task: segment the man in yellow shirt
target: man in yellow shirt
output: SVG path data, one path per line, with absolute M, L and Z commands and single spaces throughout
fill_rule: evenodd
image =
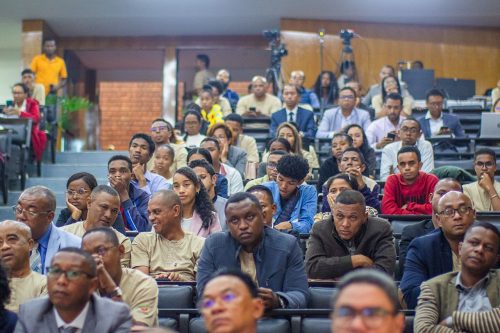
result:
M 66 66 L 64 60 L 60 57 L 56 55 L 56 42 L 52 37 L 43 41 L 43 53 L 34 57 L 31 64 L 31 68 L 35 74 L 36 83 L 44 84 L 46 96 L 50 93 L 55 93 L 66 84 L 67 74 Z

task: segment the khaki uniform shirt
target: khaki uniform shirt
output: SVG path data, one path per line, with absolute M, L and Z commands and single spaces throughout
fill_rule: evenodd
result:
M 124 246 L 125 252 L 121 259 L 121 263 L 122 267 L 130 267 L 130 262 L 131 252 L 132 248 L 130 239 L 122 234 L 118 231 L 116 229 L 112 229 L 117 236 L 120 244 Z M 61 227 L 60 229 L 73 234 L 79 237 L 83 237 L 86 231 L 84 228 L 83 223 L 86 221 L 80 221 Z
M 259 163 L 259 157 L 258 150 L 255 138 L 254 138 L 250 136 L 242 134 L 238 136 L 238 139 L 235 146 L 239 147 L 244 150 L 247 154 L 247 160 L 248 162 L 252 162 Z
M 120 287 L 123 293 L 123 301 L 129 306 L 132 317 L 135 322 L 139 322 L 145 324 L 150 327 L 158 325 L 158 287 L 156 281 L 149 276 L 137 270 L 126 268 L 122 268 L 122 276 L 120 282 Z
M 266 97 L 261 101 L 255 98 L 254 94 L 250 94 L 243 97 L 238 101 L 236 109 L 236 113 L 241 115 L 248 111 L 249 111 L 250 107 L 254 107 L 258 111 L 259 111 L 264 115 L 270 117 L 272 113 L 281 109 L 282 105 L 281 101 L 275 96 L 270 94 L 266 94 Z
M 488 193 L 479 186 L 477 181 L 469 184 L 463 185 L 463 191 L 471 200 L 476 211 L 492 211 L 491 199 Z M 500 183 L 495 181 L 494 183 L 494 187 L 497 193 L 500 193 Z
M 183 281 L 194 281 L 198 262 L 204 242 L 204 238 L 195 235 L 189 232 L 185 232 L 184 238 L 176 241 L 170 241 L 153 231 L 151 232 L 144 232 L 137 235 L 134 239 L 132 246 L 132 268 L 136 268 L 142 266 L 147 267 L 151 276 L 173 272 L 179 273 Z
M 245 251 L 242 249 L 239 254 L 240 263 L 241 271 L 249 275 L 258 286 L 256 267 L 254 258 L 253 253 L 249 253 Z
M 9 303 L 5 307 L 6 309 L 17 313 L 19 309 L 19 305 L 25 302 L 30 300 L 47 294 L 47 277 L 36 272 L 32 272 L 24 278 L 12 278 L 9 280 L 9 284 L 11 291 L 11 295 Z

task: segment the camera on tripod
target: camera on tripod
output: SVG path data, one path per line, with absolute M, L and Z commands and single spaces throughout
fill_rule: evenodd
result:
M 264 30 L 263 35 L 269 42 L 271 49 L 271 67 L 275 66 L 281 62 L 281 58 L 288 55 L 288 51 L 283 43 L 280 42 L 280 30 Z
M 347 29 L 341 29 L 341 30 L 339 35 L 343 42 L 343 51 L 346 53 L 352 53 L 351 43 L 352 37 L 353 39 L 356 35 L 353 30 Z

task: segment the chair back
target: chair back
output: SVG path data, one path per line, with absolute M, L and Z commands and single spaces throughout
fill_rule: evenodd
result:
M 12 143 L 19 146 L 29 148 L 31 144 L 31 137 L 32 119 L 20 118 L 0 118 L 0 126 L 6 129 L 11 130 L 12 136 Z

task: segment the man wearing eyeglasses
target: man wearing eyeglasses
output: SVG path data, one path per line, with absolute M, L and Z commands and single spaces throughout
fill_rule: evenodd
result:
M 176 141 L 172 143 L 172 140 L 177 140 L 176 135 L 175 137 L 173 126 L 167 121 L 162 118 L 157 119 L 153 120 L 150 130 L 151 130 L 151 137 L 155 144 L 155 149 L 162 145 L 168 144 L 173 148 L 174 152 L 174 161 L 169 171 L 173 174 L 178 169 L 187 165 L 187 155 L 188 153 L 185 147 Z M 147 164 L 147 169 L 149 170 L 153 169 L 155 157 L 154 154 Z
M 93 189 L 87 203 L 87 220 L 76 222 L 72 224 L 61 227 L 61 229 L 82 238 L 87 231 L 97 228 L 103 227 L 110 228 L 116 235 L 120 244 L 124 248 L 124 252 L 121 258 L 122 267 L 130 267 L 132 246 L 130 239 L 112 227 L 120 211 L 120 196 L 114 189 L 106 185 L 99 185 Z
M 276 150 L 269 153 L 266 165 L 266 173 L 263 177 L 257 178 L 248 182 L 245 186 L 245 191 L 254 186 L 262 184 L 269 181 L 276 181 L 277 172 L 277 165 L 280 159 L 284 156 L 288 154 L 287 152 L 280 150 Z
M 335 108 L 326 110 L 322 118 L 316 134 L 316 138 L 332 138 L 334 134 L 340 131 L 349 124 L 358 124 L 366 131 L 371 122 L 369 112 L 355 107 L 357 95 L 353 88 L 345 87 L 339 91 L 339 106 Z
M 28 226 L 20 222 L 7 220 L 0 223 L 0 255 L 1 261 L 7 269 L 9 277 L 9 285 L 11 292 L 10 300 L 5 306 L 6 309 L 14 312 L 18 312 L 19 305 L 31 299 L 47 294 L 46 286 L 47 282 L 46 277 L 31 270 L 29 259 L 32 248 L 34 243 L 31 237 L 31 231 Z
M 71 247 L 62 249 L 54 256 L 48 268 L 47 283 L 49 297 L 35 299 L 21 305 L 18 316 L 18 321 L 15 332 L 22 333 L 57 332 L 66 333 L 126 333 L 130 332 L 132 320 L 128 307 L 124 304 L 94 295 L 98 282 L 95 262 L 91 255 L 80 249 Z
M 447 193 L 439 200 L 438 207 L 438 212 L 436 216 L 439 228 L 427 235 L 415 239 L 411 242 L 407 253 L 404 271 L 401 282 L 400 287 L 404 295 L 404 299 L 409 309 L 414 309 L 417 303 L 417 299 L 420 293 L 420 287 L 421 283 L 441 274 L 453 271 L 459 271 L 461 268 L 461 263 L 459 257 L 459 243 L 463 241 L 465 232 L 474 221 L 476 216 L 475 211 L 470 200 L 464 193 L 453 191 Z
M 476 150 L 474 157 L 474 167 L 477 177 L 477 181 L 463 186 L 464 192 L 472 201 L 476 210 L 479 211 L 500 211 L 500 199 L 499 195 L 500 191 L 500 183 L 495 180 L 495 174 L 497 169 L 496 162 L 496 153 L 492 149 L 486 148 Z
M 31 252 L 30 261 L 31 269 L 35 272 L 42 274 L 46 274 L 46 269 L 49 265 L 52 258 L 59 249 L 70 246 L 79 247 L 82 239 L 71 234 L 56 227 L 52 222 L 53 221 L 56 207 L 56 201 L 54 193 L 49 189 L 43 186 L 33 186 L 23 191 L 13 209 L 15 215 L 15 219 L 27 225 L 31 230 L 32 237 L 34 241 L 33 249 Z
M 332 305 L 334 310 L 331 315 L 331 332 L 338 333 L 402 333 L 404 329 L 405 323 L 404 314 L 400 312 L 400 306 L 398 296 L 397 288 L 392 278 L 382 272 L 374 270 L 362 269 L 350 273 L 345 276 L 337 286 L 338 290 L 333 300 Z
M 149 276 L 136 269 L 126 268 L 121 267 L 120 258 L 125 254 L 125 248 L 120 243 L 117 236 L 110 228 L 101 227 L 87 231 L 82 238 L 82 249 L 93 257 L 96 263 L 98 283 L 97 289 L 102 297 L 107 297 L 119 302 L 123 302 L 129 306 L 135 324 L 139 326 L 153 326 L 157 324 L 158 315 L 157 311 L 158 295 L 158 288 L 155 280 Z

